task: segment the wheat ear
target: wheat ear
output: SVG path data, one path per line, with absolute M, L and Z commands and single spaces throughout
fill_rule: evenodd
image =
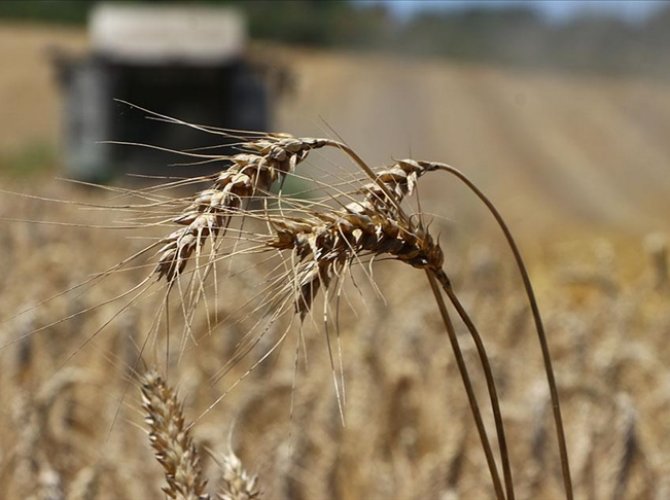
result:
M 252 500 L 260 498 L 260 492 L 257 487 L 257 477 L 248 473 L 244 468 L 241 461 L 231 449 L 222 456 L 220 465 L 221 475 L 221 484 L 218 496 L 219 500 Z
M 170 498 L 182 500 L 205 500 L 211 498 L 205 492 L 206 481 L 203 479 L 196 448 L 186 426 L 181 405 L 175 393 L 156 372 L 151 371 L 145 374 L 141 382 L 142 404 L 146 414 L 145 420 L 149 426 L 149 438 L 157 459 L 164 469 L 167 486 L 162 489 Z
M 363 256 L 389 255 L 414 267 L 426 270 L 433 286 L 435 279 L 445 282 L 446 276 L 442 269 L 444 258 L 441 248 L 424 228 L 405 215 L 400 206 L 403 197 L 412 192 L 418 177 L 433 169 L 412 160 L 405 160 L 380 173 L 359 192 L 365 194 L 364 200 L 350 203 L 339 211 L 311 213 L 309 217 L 268 219 L 275 232 L 265 243 L 268 247 L 280 250 L 291 250 L 293 254 L 292 262 L 296 262 L 293 279 L 285 287 L 286 292 L 295 291 L 295 308 L 302 318 L 311 310 L 313 300 L 320 288 L 327 289 L 333 279 L 339 279 L 352 263 Z M 436 296 L 465 387 L 498 498 L 505 498 L 469 375 L 451 322 L 438 290 Z M 507 492 L 510 500 L 514 498 L 512 481 L 504 430 L 490 364 L 481 339 L 476 329 L 468 322 L 469 330 L 476 342 L 487 380 L 499 439 Z
M 160 241 L 159 257 L 155 272 L 160 280 L 163 276 L 170 284 L 182 273 L 191 256 L 201 248 L 210 237 L 214 240 L 225 232 L 232 216 L 240 211 L 251 197 L 268 192 L 275 181 L 282 181 L 286 175 L 294 171 L 297 165 L 305 159 L 311 150 L 323 147 L 327 142 L 320 139 L 303 138 L 299 139 L 283 134 L 247 143 L 242 145 L 245 152 L 229 157 L 230 166 L 212 178 L 211 188 L 199 192 L 193 198 L 191 204 L 169 222 L 183 226 Z

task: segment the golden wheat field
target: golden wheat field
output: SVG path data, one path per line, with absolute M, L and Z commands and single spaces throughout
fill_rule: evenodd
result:
M 670 499 L 670 281 L 667 264 L 670 146 L 663 133 L 670 125 L 670 86 L 662 81 L 514 72 L 494 68 L 257 46 L 259 54 L 285 63 L 295 75 L 294 89 L 279 101 L 276 128 L 293 136 L 245 136 L 245 151 L 194 196 L 182 187 L 89 188 L 53 180 L 55 170 L 24 181 L 2 177 L 0 246 L 0 360 L 0 498 L 87 499 L 217 498 L 228 499 L 566 499 L 551 397 L 533 317 L 513 255 L 494 220 L 474 194 L 437 164 L 398 160 L 405 158 L 448 162 L 467 174 L 503 214 L 523 254 L 543 319 L 556 377 L 575 499 Z M 16 57 L 26 61 L 19 71 L 0 74 L 1 150 L 13 152 L 34 140 L 57 141 L 57 94 L 42 60 L 48 43 L 82 47 L 85 39 L 78 31 L 0 25 L 0 62 L 7 68 Z M 456 339 L 466 364 L 497 472 L 492 475 L 452 343 Z M 476 341 L 480 332 L 500 404 L 507 446 L 502 446 Z M 450 281 L 441 281 L 451 320 L 444 319 L 431 287 L 443 268 Z M 508 491 L 500 453 L 507 448 L 514 494 Z M 277 193 L 285 177 L 294 179 L 292 196 Z M 460 317 L 458 304 L 476 327 L 475 334 Z

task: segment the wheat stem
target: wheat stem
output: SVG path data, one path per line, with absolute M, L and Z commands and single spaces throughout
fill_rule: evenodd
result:
M 483 341 L 476 327 L 465 309 L 455 293 L 449 279 L 445 273 L 442 271 L 437 274 L 437 278 L 464 323 L 468 329 L 476 346 L 485 376 L 495 422 L 499 445 L 506 492 L 508 500 L 514 500 L 515 496 L 508 449 L 504 429 L 503 421 L 496 388 L 490 363 Z
M 353 149 L 344 143 L 330 140 L 324 140 L 327 145 L 340 149 L 350 157 L 365 173 L 369 177 L 376 183 L 388 199 L 394 206 L 397 209 L 401 212 L 399 202 L 391 192 L 386 184 L 381 179 L 367 164 Z
M 467 395 L 469 403 L 486 457 L 487 462 L 496 494 L 497 500 L 506 500 L 502 487 L 499 475 L 493 455 L 490 443 L 488 439 L 474 391 L 452 321 L 451 320 L 446 306 L 437 283 L 436 272 L 430 269 L 426 269 L 426 274 L 436 301 L 451 344 L 458 367 Z
M 567 447 L 557 387 L 547 339 L 534 291 L 524 262 L 515 240 L 501 215 L 489 198 L 463 173 L 450 165 L 439 163 L 432 163 L 437 169 L 445 171 L 455 176 L 465 184 L 486 206 L 495 219 L 502 231 L 512 252 L 521 276 L 532 313 L 543 357 L 547 381 L 549 386 L 560 456 L 565 493 L 568 500 L 573 500 L 573 490 L 569 464 Z

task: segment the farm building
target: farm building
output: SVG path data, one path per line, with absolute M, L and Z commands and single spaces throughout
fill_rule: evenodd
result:
M 64 104 L 64 163 L 67 175 L 75 179 L 101 181 L 125 174 L 190 176 L 206 173 L 207 167 L 167 167 L 185 159 L 145 148 L 102 143 L 102 141 L 123 141 L 154 145 L 179 150 L 211 146 L 224 142 L 222 138 L 190 128 L 148 119 L 146 114 L 118 101 L 126 101 L 141 107 L 193 123 L 247 130 L 266 130 L 269 125 L 268 91 L 263 79 L 245 56 L 247 41 L 244 19 L 236 11 L 208 6 L 140 5 L 119 3 L 99 5 L 92 13 L 89 23 L 90 52 L 82 57 L 57 56 L 56 63 Z

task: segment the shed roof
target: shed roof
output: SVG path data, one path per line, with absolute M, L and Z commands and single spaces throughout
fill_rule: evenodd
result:
M 246 27 L 243 17 L 236 11 L 226 8 L 198 5 L 142 5 L 118 3 L 114 4 L 105 3 L 97 6 L 93 11 L 90 19 L 89 28 L 92 46 L 95 52 L 118 60 L 148 64 L 164 62 L 209 63 L 225 62 L 240 55 L 246 44 Z

